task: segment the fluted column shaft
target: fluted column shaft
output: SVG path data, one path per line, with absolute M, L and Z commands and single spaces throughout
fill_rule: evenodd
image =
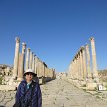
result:
M 35 70 L 35 55 L 33 53 L 33 60 L 32 65 L 32 69 Z
M 88 79 L 92 79 L 91 70 L 90 61 L 90 57 L 89 46 L 90 45 L 86 44 L 86 52 L 87 64 L 87 77 Z
M 81 50 L 80 53 L 80 70 L 81 76 L 81 80 L 83 80 L 83 54 Z
M 78 61 L 79 73 L 79 80 L 81 80 L 81 67 L 80 63 L 81 65 L 80 53 L 78 55 Z
M 29 64 L 30 52 L 30 48 L 27 48 L 26 61 L 26 70 L 29 69 Z
M 18 79 L 22 80 L 24 72 L 24 66 L 25 60 L 25 56 L 26 44 L 24 43 L 22 43 L 22 55 L 20 52 L 19 61 L 19 66 L 20 64 L 18 71 Z
M 96 59 L 96 55 L 95 44 L 94 38 L 90 38 L 91 45 L 92 55 L 92 64 L 93 76 L 94 78 L 98 78 L 97 63 Z
M 29 69 L 32 69 L 32 65 L 33 57 L 33 52 L 30 51 L 30 58 L 29 65 Z
M 15 52 L 14 63 L 13 76 L 15 79 L 17 76 L 18 72 L 18 68 L 19 56 L 19 50 L 20 44 L 20 40 L 17 36 L 16 38 L 16 43 Z
M 78 72 L 77 78 L 79 81 L 79 58 L 77 54 L 77 74 Z
M 87 76 L 86 73 L 87 75 L 86 66 L 86 58 L 85 51 L 85 47 L 83 50 L 83 65 L 84 77 L 85 81 Z

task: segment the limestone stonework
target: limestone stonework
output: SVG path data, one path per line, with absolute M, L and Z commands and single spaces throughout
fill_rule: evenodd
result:
M 91 69 L 90 63 L 91 65 L 90 58 L 89 46 L 90 45 L 86 44 L 86 52 L 87 64 L 87 78 L 89 82 L 92 78 Z
M 79 86 L 87 86 L 87 89 L 96 89 L 99 82 L 99 79 L 97 69 L 96 53 L 95 48 L 95 42 L 93 37 L 91 37 L 90 39 L 91 45 L 91 49 L 92 55 L 91 57 L 90 50 L 90 44 L 86 44 L 85 46 L 81 46 L 80 48 L 77 52 L 69 66 L 68 72 L 67 76 L 69 81 L 72 81 L 73 84 Z M 91 64 L 91 60 L 92 58 L 92 62 Z
M 3 78 L 2 82 L 1 80 L 2 84 L 13 85 L 15 86 L 13 87 L 17 87 L 21 80 L 23 80 L 23 75 L 25 70 L 29 69 L 33 69 L 37 75 L 37 77 L 38 75 L 37 80 L 39 76 L 39 80 L 42 81 L 38 83 L 43 83 L 43 82 L 45 83 L 47 81 L 51 81 L 49 80 L 55 79 L 56 75 L 55 70 L 53 69 L 48 68 L 46 64 L 37 57 L 30 49 L 31 48 L 27 48 L 27 55 L 26 52 L 26 45 L 23 41 L 22 46 L 22 52 L 20 52 L 20 40 L 17 36 L 16 38 L 15 52 L 14 61 L 14 65 L 12 70 L 11 71 L 13 72 L 10 72 L 10 69 L 9 68 L 3 69 L 5 68 L 1 69 L 0 67 L 0 75 L 4 75 L 3 76 L 5 75 L 6 78 Z M 26 56 L 26 63 L 25 61 L 25 54 Z M 26 64 L 26 67 L 25 65 Z
M 29 64 L 30 52 L 30 48 L 27 48 L 26 61 L 26 70 L 29 69 Z
M 87 70 L 86 63 L 86 59 L 85 48 L 83 46 L 83 67 L 84 77 L 83 77 L 86 81 L 87 73 L 86 68 Z
M 92 65 L 93 77 L 95 80 L 98 80 L 98 74 L 97 67 L 96 54 L 95 46 L 95 42 L 93 37 L 91 37 L 90 40 L 91 44 L 92 56 Z
M 35 55 L 33 53 L 33 58 L 32 65 L 32 69 L 35 70 Z
M 18 66 L 19 64 L 18 69 L 18 80 L 22 80 L 23 78 L 24 66 L 23 67 L 24 63 L 24 59 L 23 61 L 24 57 L 24 54 L 20 53 L 19 54 L 19 62 Z
M 24 43 L 22 43 L 22 55 L 20 52 L 19 59 L 19 63 L 18 76 L 18 80 L 22 80 L 23 79 L 24 69 L 25 57 L 26 44 Z
M 13 74 L 14 80 L 16 78 L 18 73 L 18 69 L 19 57 L 19 50 L 20 44 L 20 40 L 17 36 L 15 40 L 16 40 L 15 55 L 14 60 L 14 65 Z
M 29 68 L 32 69 L 32 65 L 33 57 L 33 52 L 30 51 L 30 59 L 29 64 Z

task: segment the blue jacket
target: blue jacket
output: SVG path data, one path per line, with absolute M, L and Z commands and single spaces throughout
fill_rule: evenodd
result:
M 32 82 L 28 91 L 27 87 L 27 83 L 26 80 L 25 80 L 21 81 L 21 82 L 18 87 L 16 94 L 16 102 L 22 103 L 20 102 L 24 100 L 26 102 L 30 102 L 30 107 L 42 107 L 42 99 L 41 90 L 39 84 L 33 81 Z M 21 107 L 23 107 L 22 104 Z M 33 89 L 31 88 L 34 87 Z

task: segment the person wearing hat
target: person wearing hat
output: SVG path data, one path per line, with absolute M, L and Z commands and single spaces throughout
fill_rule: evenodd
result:
M 42 96 L 40 87 L 38 83 L 33 81 L 33 79 L 37 74 L 34 73 L 34 70 L 30 69 L 29 69 L 25 72 L 24 73 L 24 80 L 22 80 L 18 87 L 15 98 L 15 105 L 14 103 L 13 107 L 42 107 Z

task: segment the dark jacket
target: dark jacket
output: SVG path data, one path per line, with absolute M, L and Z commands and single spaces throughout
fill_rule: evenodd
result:
M 27 89 L 27 83 L 24 79 L 19 85 L 16 93 L 16 102 L 22 103 L 20 102 L 24 101 L 25 103 L 29 103 L 30 105 L 30 107 L 42 107 L 42 99 L 41 90 L 39 84 L 33 81 L 32 82 L 29 89 Z M 23 107 L 22 104 L 21 107 Z

